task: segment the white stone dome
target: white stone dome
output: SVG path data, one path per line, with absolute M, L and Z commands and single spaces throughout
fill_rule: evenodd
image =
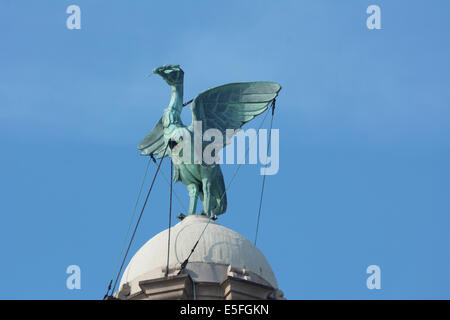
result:
M 232 230 L 222 226 L 212 221 L 207 225 L 209 218 L 199 215 L 190 215 L 170 229 L 170 246 L 169 265 L 171 269 L 179 267 L 188 256 L 199 237 L 204 232 L 195 250 L 191 256 L 185 270 L 195 282 L 221 282 L 229 266 L 236 269 L 245 269 L 251 281 L 270 286 L 277 290 L 278 286 L 273 271 L 261 251 L 251 242 L 243 236 Z M 119 289 L 126 283 L 130 286 L 130 293 L 133 294 L 139 291 L 139 281 L 159 278 L 163 277 L 167 264 L 168 230 L 164 230 L 152 238 L 140 248 L 130 261 L 122 276 Z

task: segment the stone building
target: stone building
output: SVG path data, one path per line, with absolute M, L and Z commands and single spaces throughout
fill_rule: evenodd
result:
M 126 300 L 195 299 L 224 299 L 228 300 L 251 299 L 284 299 L 282 291 L 278 289 L 278 285 L 274 274 L 269 264 L 260 250 L 247 239 L 236 232 L 208 219 L 201 215 L 190 215 L 170 229 L 170 245 L 169 264 L 167 264 L 168 250 L 168 229 L 163 231 L 152 238 L 140 248 L 130 261 L 122 276 L 118 292 L 114 293 L 116 298 Z M 200 239 L 185 268 L 181 268 L 183 263 L 189 255 L 198 239 Z

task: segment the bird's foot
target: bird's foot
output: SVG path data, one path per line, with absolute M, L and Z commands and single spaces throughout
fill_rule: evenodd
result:
M 205 216 L 214 221 L 217 220 L 218 216 L 217 218 L 217 215 L 212 214 L 208 214 L 204 212 L 202 212 L 199 214 Z

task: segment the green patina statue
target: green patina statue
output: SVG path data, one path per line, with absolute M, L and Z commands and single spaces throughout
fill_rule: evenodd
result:
M 181 122 L 181 114 L 183 106 L 183 87 L 184 71 L 177 65 L 166 65 L 153 70 L 153 73 L 160 75 L 170 86 L 172 93 L 169 105 L 164 111 L 163 115 L 154 128 L 141 142 L 138 147 L 143 155 L 162 157 L 167 156 L 171 157 L 174 165 L 174 182 L 181 181 L 189 191 L 190 202 L 188 214 L 196 214 L 197 198 L 200 197 L 203 207 L 203 214 L 213 219 L 226 211 L 227 203 L 225 184 L 220 166 L 217 162 L 217 152 L 224 146 L 228 144 L 233 135 L 246 123 L 265 111 L 278 94 L 281 88 L 279 84 L 272 82 L 255 82 L 233 83 L 206 90 L 195 98 L 192 103 L 192 116 L 193 124 L 186 126 Z M 211 155 L 216 156 L 213 160 L 202 158 L 206 147 L 204 136 L 209 135 L 214 137 L 215 148 Z M 180 152 L 179 145 L 184 145 Z

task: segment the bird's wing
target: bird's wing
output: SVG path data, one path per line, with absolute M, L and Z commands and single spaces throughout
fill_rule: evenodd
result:
M 164 131 L 162 117 L 158 122 L 154 128 L 140 143 L 137 148 L 141 150 L 141 155 L 156 155 L 158 159 L 162 157 L 166 148 L 166 142 L 164 138 Z M 166 152 L 166 156 L 170 156 L 170 148 L 167 148 Z
M 246 82 L 242 83 L 233 83 L 224 85 L 210 89 L 198 95 L 194 100 L 192 104 L 192 117 L 193 121 L 202 121 L 202 128 L 203 132 L 212 128 L 218 129 L 223 134 L 224 140 L 223 146 L 227 145 L 226 129 L 238 129 L 258 115 L 262 113 L 267 109 L 270 102 L 275 99 L 281 89 L 280 84 L 273 82 Z

